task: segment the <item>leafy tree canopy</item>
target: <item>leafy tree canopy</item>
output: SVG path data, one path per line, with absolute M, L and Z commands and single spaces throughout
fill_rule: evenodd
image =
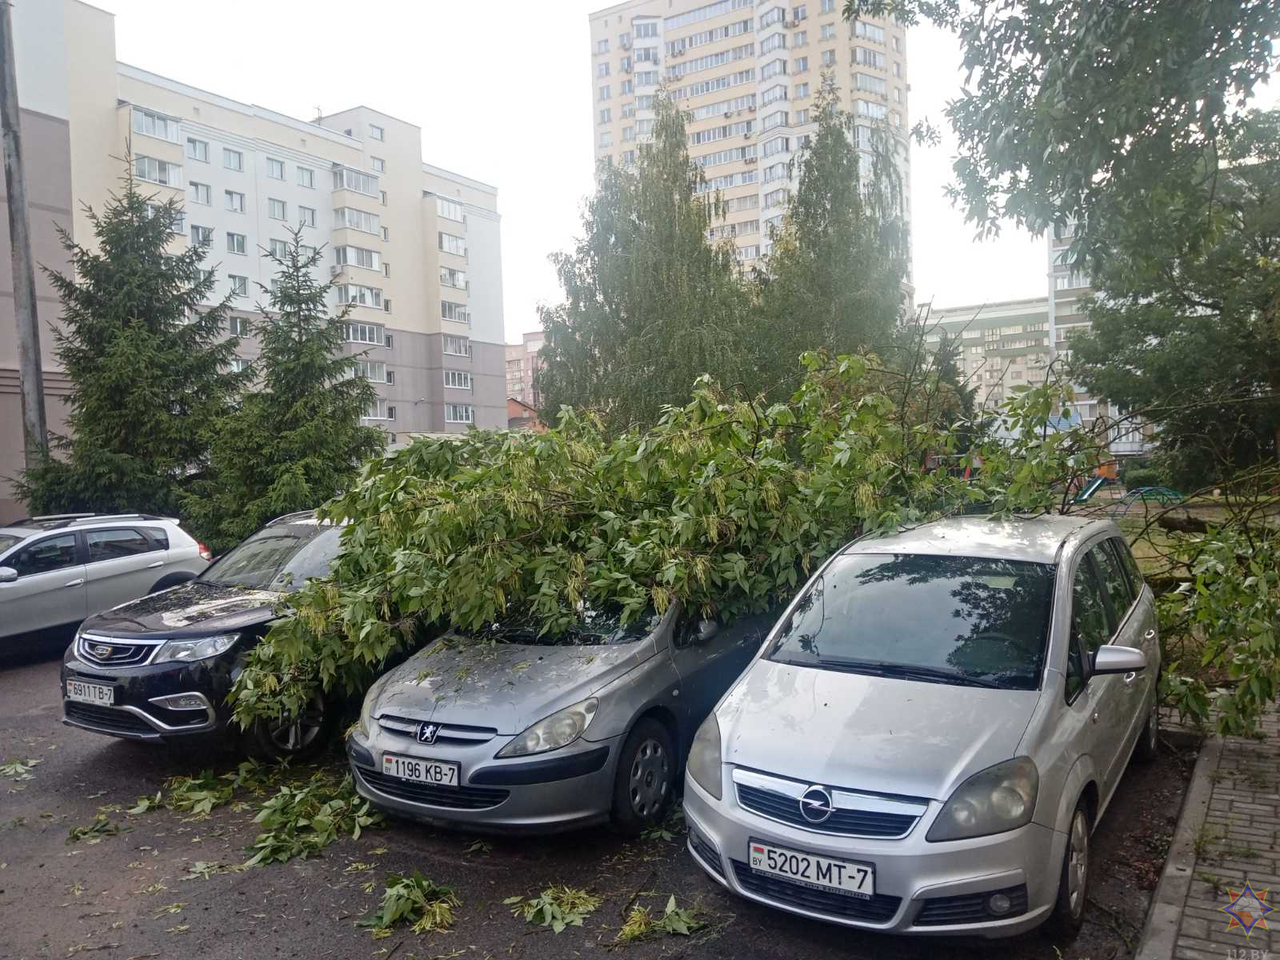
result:
M 78 245 L 64 229 L 59 236 L 71 262 L 71 273 L 47 272 L 62 302 L 62 325 L 55 331 L 56 353 L 70 381 L 68 436 L 53 437 L 57 456 L 25 475 L 18 491 L 34 512 L 118 511 L 176 512 L 182 491 L 205 468 L 208 428 L 226 411 L 243 378 L 228 371 L 238 341 L 222 338 L 230 298 L 208 306 L 215 280 L 203 267 L 206 251 L 199 246 L 173 251 L 183 218 L 178 202 L 141 194 L 130 163 L 123 179 L 123 192 L 112 196 L 101 213 L 89 212 L 95 245 Z

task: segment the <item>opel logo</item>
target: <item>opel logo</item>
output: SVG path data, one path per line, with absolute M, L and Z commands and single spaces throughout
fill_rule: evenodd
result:
M 819 786 L 812 786 L 799 798 L 800 813 L 806 821 L 816 824 L 824 822 L 831 817 L 835 810 L 830 792 L 826 788 Z
M 428 744 L 434 744 L 439 730 L 439 726 L 433 723 L 425 722 L 421 722 L 418 727 L 416 736 L 417 742 Z

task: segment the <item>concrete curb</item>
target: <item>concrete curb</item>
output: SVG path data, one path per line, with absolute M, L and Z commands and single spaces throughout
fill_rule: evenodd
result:
M 1172 960 L 1186 900 L 1194 874 L 1196 858 L 1195 843 L 1205 821 L 1213 789 L 1212 774 L 1218 769 L 1224 742 L 1214 735 L 1203 740 L 1164 868 L 1153 897 L 1145 926 L 1135 954 L 1135 960 Z

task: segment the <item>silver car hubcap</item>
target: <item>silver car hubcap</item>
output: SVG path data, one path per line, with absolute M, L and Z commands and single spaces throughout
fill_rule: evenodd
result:
M 1070 845 L 1067 868 L 1068 904 L 1073 917 L 1079 917 L 1082 913 L 1085 902 L 1088 865 L 1088 832 L 1086 819 L 1083 812 L 1078 811 L 1073 819 L 1069 841 Z
M 652 817 L 661 807 L 667 794 L 669 777 L 669 759 L 662 744 L 651 738 L 643 741 L 636 752 L 631 768 L 629 782 L 629 796 L 633 811 L 641 817 Z
M 319 734 L 323 725 L 325 712 L 323 702 L 318 698 L 311 702 L 306 711 L 297 717 L 274 724 L 269 728 L 269 736 L 273 745 L 283 753 L 294 753 L 311 745 Z

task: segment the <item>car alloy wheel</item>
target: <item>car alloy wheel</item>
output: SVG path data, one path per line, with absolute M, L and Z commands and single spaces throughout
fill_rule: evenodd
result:
M 1082 917 L 1087 893 L 1089 828 L 1087 817 L 1083 810 L 1077 809 L 1073 817 L 1068 841 L 1069 845 L 1066 879 L 1068 884 L 1068 905 L 1073 918 Z
M 318 694 L 309 704 L 306 710 L 299 716 L 271 723 L 268 729 L 268 736 L 272 747 L 282 756 L 292 756 L 308 750 L 320 735 L 327 719 L 325 704 Z
M 631 766 L 628 788 L 632 811 L 641 818 L 652 818 L 665 804 L 670 778 L 670 759 L 664 746 L 654 738 L 647 738 L 639 745 Z

